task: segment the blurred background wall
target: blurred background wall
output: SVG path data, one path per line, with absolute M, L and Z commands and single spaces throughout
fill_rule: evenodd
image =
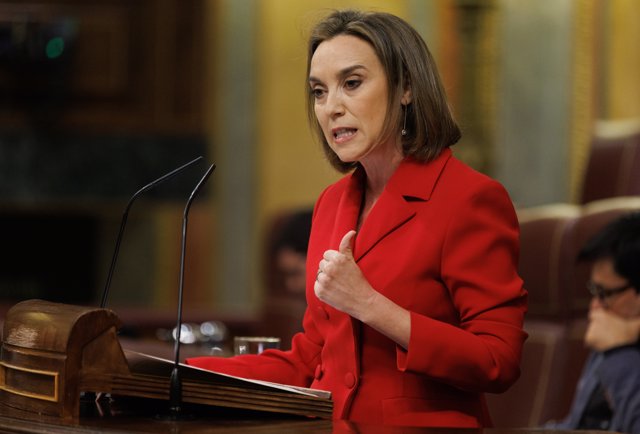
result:
M 311 25 L 334 8 L 352 7 L 392 12 L 411 22 L 425 38 L 437 60 L 454 110 L 464 132 L 453 152 L 467 163 L 504 183 L 517 207 L 578 200 L 592 136 L 598 121 L 638 119 L 640 113 L 640 46 L 640 5 L 635 0 L 380 0 L 376 1 L 268 0 L 18 0 L 0 2 L 0 245 L 0 296 L 6 306 L 30 297 L 77 303 L 99 303 L 122 212 L 129 197 L 141 186 L 200 154 L 218 166 L 190 213 L 184 304 L 189 315 L 231 315 L 252 317 L 264 302 L 264 254 L 272 218 L 286 209 L 312 206 L 321 189 L 339 177 L 328 165 L 308 128 L 304 104 L 306 40 Z M 175 308 L 178 280 L 183 203 L 207 166 L 202 164 L 142 197 L 132 208 L 110 294 L 109 306 L 160 312 Z

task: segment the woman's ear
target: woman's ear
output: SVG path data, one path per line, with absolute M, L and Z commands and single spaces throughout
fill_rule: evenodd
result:
M 408 72 L 405 70 L 403 74 L 403 79 L 402 83 L 401 83 L 404 89 L 404 92 L 401 99 L 401 104 L 405 106 L 406 106 L 412 102 L 411 80 L 410 79 Z
M 412 93 L 410 88 L 411 87 L 407 88 L 403 94 L 401 101 L 401 104 L 405 106 L 406 106 L 412 102 Z

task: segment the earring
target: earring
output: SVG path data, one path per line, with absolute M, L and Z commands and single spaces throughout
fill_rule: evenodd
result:
M 404 137 L 405 136 L 407 136 L 408 132 L 406 128 L 407 113 L 408 109 L 407 106 L 403 106 L 404 108 L 404 116 L 403 127 L 401 131 L 401 135 Z

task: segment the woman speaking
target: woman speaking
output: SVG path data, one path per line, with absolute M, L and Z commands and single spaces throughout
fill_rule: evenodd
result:
M 402 19 L 389 14 L 347 10 L 333 12 L 313 28 L 308 45 L 308 114 L 331 165 L 346 175 L 322 193 L 315 204 L 307 258 L 306 296 L 308 305 L 303 321 L 304 331 L 294 336 L 290 351 L 268 350 L 260 354 L 227 358 L 201 357 L 187 360 L 192 365 L 233 375 L 332 391 L 334 418 L 372 424 L 448 427 L 483 427 L 492 425 L 482 393 L 504 391 L 518 378 L 522 346 L 526 336 L 522 328 L 527 296 L 517 272 L 519 229 L 513 206 L 503 186 L 468 167 L 453 156 L 449 147 L 460 139 L 460 131 L 452 117 L 434 61 L 420 35 Z

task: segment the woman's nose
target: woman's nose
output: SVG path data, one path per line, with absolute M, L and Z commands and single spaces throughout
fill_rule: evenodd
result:
M 330 92 L 327 98 L 327 103 L 326 108 L 328 112 L 329 116 L 335 117 L 344 114 L 344 103 L 342 95 L 338 92 Z

